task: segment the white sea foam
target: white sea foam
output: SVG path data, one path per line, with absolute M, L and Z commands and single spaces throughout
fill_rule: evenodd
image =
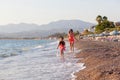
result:
M 56 42 L 52 42 L 47 45 L 55 45 L 59 43 L 59 41 L 54 41 Z
M 76 63 L 73 65 L 76 67 L 76 71 L 75 69 L 71 74 L 71 80 L 76 80 L 77 76 L 76 77 L 75 73 L 80 71 L 81 70 L 82 70 L 86 68 L 86 66 L 84 66 L 84 63 Z M 81 50 L 79 50 L 75 49 L 74 53 L 72 56 L 76 57 L 75 56 L 74 54 L 78 53 L 80 53 Z M 76 58 L 76 62 L 78 61 Z
M 79 67 L 76 71 L 72 72 L 71 75 L 72 79 L 70 80 L 76 80 L 77 76 L 76 77 L 75 73 L 80 71 L 81 70 L 85 69 L 87 67 L 83 65 L 85 64 L 83 63 L 77 63 L 76 66 Z
M 60 57 L 60 55 L 59 51 L 56 51 L 56 56 L 59 57 Z
M 33 49 L 38 49 L 44 47 L 41 45 L 37 46 Z
M 74 72 L 78 71 L 79 70 L 84 69 L 84 64 L 82 63 L 76 63 L 77 61 L 78 60 L 74 58 L 72 54 L 69 54 L 65 53 L 65 59 L 64 63 L 63 60 L 62 62 L 60 56 L 56 57 L 56 53 L 57 51 L 56 47 L 57 43 L 55 42 L 50 43 L 51 44 L 46 46 L 46 44 L 45 43 L 45 47 L 41 47 L 41 44 L 38 44 L 38 46 L 34 47 L 38 49 L 36 50 L 30 50 L 31 46 L 27 48 L 26 46 L 27 51 L 24 51 L 24 54 L 11 57 L 5 58 L 1 60 L 0 61 L 0 80 L 68 80 L 73 77 L 75 78 Z M 51 50 L 43 51 L 46 49 L 50 49 Z M 67 56 L 68 55 L 70 56 Z M 71 74 L 72 73 L 74 74 Z
M 72 79 L 70 80 L 74 80 L 78 77 L 76 75 L 75 77 L 75 72 L 73 72 L 71 73 Z

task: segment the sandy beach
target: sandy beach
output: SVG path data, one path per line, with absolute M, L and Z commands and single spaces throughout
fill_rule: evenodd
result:
M 85 63 L 86 68 L 85 69 L 80 71 L 74 74 L 77 76 L 76 80 L 120 80 L 120 42 L 105 42 L 97 41 L 85 40 L 81 40 L 77 42 L 76 42 L 75 46 L 79 49 L 83 50 L 78 54 L 77 53 L 76 58 L 80 58 L 80 59 L 78 62 L 82 62 Z M 81 57 L 82 59 L 81 61 Z

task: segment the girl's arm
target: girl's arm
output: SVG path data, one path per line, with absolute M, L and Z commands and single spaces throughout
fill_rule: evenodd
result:
M 59 44 L 57 47 L 58 50 L 59 46 Z
M 64 41 L 65 45 L 65 49 L 66 47 L 66 43 Z

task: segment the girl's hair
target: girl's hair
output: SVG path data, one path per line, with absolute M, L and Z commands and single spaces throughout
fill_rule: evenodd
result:
M 74 29 L 71 29 L 70 28 L 69 33 L 74 31 L 72 30 Z
M 61 38 L 63 41 L 64 37 L 62 36 L 58 37 Z

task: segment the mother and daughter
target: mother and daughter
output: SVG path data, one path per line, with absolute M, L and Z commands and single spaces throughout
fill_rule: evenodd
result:
M 68 33 L 68 39 L 70 46 L 70 51 L 73 52 L 74 52 L 74 46 L 75 38 L 77 40 L 75 37 L 73 30 L 74 29 L 70 29 Z M 60 39 L 57 49 L 59 48 L 60 52 L 60 55 L 63 56 L 64 55 L 65 47 L 66 49 L 65 44 L 64 37 L 62 36 L 60 36 Z

